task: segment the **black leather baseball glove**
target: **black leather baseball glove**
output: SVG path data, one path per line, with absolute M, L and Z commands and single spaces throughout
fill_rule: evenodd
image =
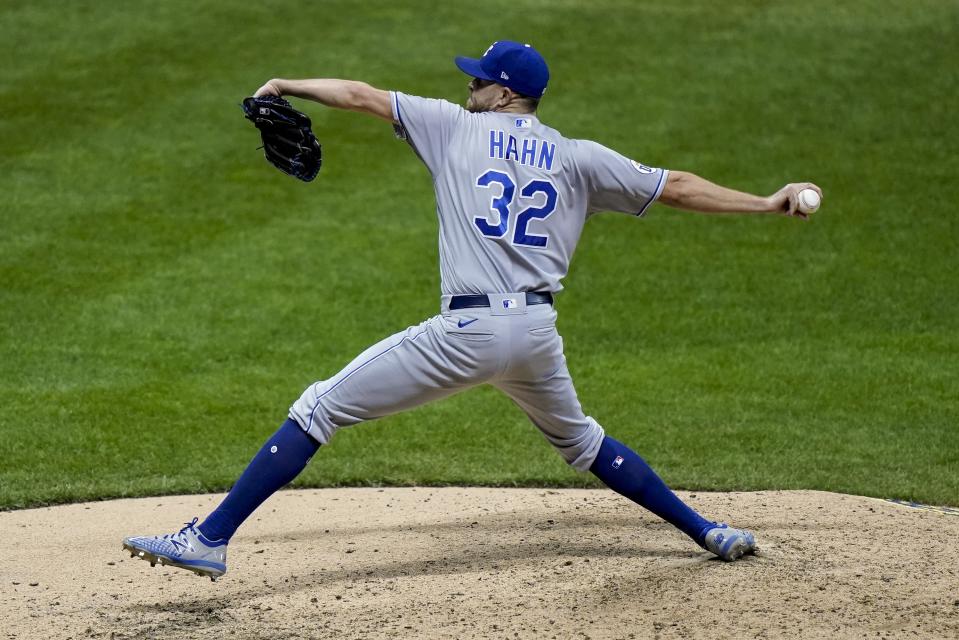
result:
M 262 96 L 243 99 L 242 107 L 246 118 L 253 122 L 261 135 L 266 160 L 282 171 L 306 182 L 312 181 L 319 172 L 322 161 L 321 146 L 311 130 L 311 121 L 309 117 L 293 108 L 285 99 L 274 96 Z

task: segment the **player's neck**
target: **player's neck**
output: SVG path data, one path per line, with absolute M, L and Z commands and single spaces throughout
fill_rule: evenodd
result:
M 536 116 L 536 110 L 530 111 L 526 106 L 515 104 L 509 104 L 499 108 L 493 109 L 493 112 Z

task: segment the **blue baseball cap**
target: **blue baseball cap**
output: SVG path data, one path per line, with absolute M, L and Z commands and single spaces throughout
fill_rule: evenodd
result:
M 459 69 L 468 75 L 505 86 L 523 95 L 539 99 L 545 93 L 549 77 L 548 67 L 542 56 L 530 45 L 506 40 L 495 42 L 489 47 L 481 58 L 477 59 L 460 56 L 455 57 L 455 63 Z

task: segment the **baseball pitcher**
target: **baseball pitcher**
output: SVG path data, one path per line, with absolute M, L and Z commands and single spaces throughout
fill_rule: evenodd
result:
M 258 452 L 222 503 L 199 525 L 196 517 L 176 534 L 125 538 L 123 547 L 143 560 L 180 567 L 214 578 L 225 574 L 227 545 L 238 527 L 268 496 L 297 477 L 320 446 L 328 444 L 338 429 L 406 410 L 481 384 L 490 384 L 509 396 L 572 468 L 593 473 L 609 487 L 670 522 L 706 550 L 729 562 L 755 550 L 753 534 L 704 518 L 678 499 L 639 455 L 612 437 L 582 409 L 565 361 L 553 304 L 587 219 L 596 212 L 611 211 L 642 217 L 654 201 L 691 212 L 769 214 L 802 217 L 797 194 L 806 187 L 822 193 L 811 183 L 789 184 L 770 196 L 761 197 L 721 187 L 691 173 L 650 167 L 592 141 L 567 138 L 538 119 L 536 109 L 546 90 L 550 73 L 542 56 L 528 44 L 498 40 L 478 59 L 456 57 L 455 64 L 471 78 L 466 109 L 446 101 L 378 89 L 361 82 L 331 79 L 268 81 L 253 96 L 293 96 L 374 116 L 392 124 L 397 136 L 408 144 L 433 177 L 439 226 L 440 314 L 374 344 L 333 376 L 310 385 L 290 407 L 288 419 Z

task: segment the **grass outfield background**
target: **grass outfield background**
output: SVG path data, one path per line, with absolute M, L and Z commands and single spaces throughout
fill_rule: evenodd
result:
M 955 104 L 959 53 L 959 2 L 745 2 L 731 8 L 711 2 L 488 2 L 479 13 L 474 3 L 314 2 L 217 3 L 34 2 L 0 8 L 2 118 L 0 130 L 0 509 L 108 497 L 227 489 L 306 384 L 331 375 L 369 344 L 437 312 L 436 225 L 428 173 L 383 122 L 303 102 L 324 145 L 325 165 L 316 183 L 304 185 L 268 167 L 237 104 L 270 77 L 342 77 L 463 103 L 467 79 L 451 64 L 453 54 L 480 55 L 494 38 L 529 40 L 545 54 L 554 76 L 540 118 L 569 136 L 592 138 L 651 165 L 690 170 L 731 187 L 767 194 L 788 181 L 815 180 L 826 192 L 816 220 L 698 217 L 655 206 L 645 221 L 607 214 L 589 222 L 558 306 L 570 366 L 585 409 L 619 439 L 634 445 L 676 488 L 717 489 L 812 488 L 959 506 L 959 306 Z M 341 432 L 296 482 L 303 486 L 393 484 L 598 485 L 567 468 L 509 400 L 484 387 L 431 406 Z

